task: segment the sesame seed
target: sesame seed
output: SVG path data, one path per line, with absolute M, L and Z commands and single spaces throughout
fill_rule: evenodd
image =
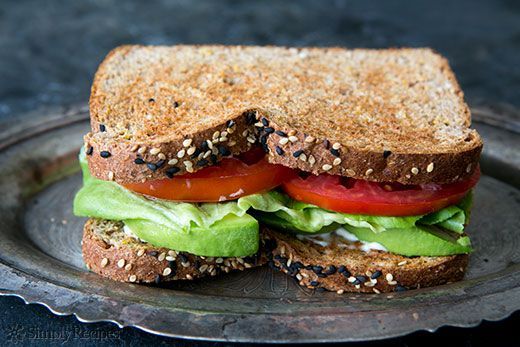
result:
M 364 282 L 364 285 L 368 287 L 372 287 L 375 286 L 375 283 L 374 283 L 370 281 L 368 282 Z
M 292 136 L 296 134 L 296 130 L 293 129 L 289 131 L 288 134 L 290 136 Z
M 220 143 L 225 142 L 229 139 L 225 136 L 221 136 L 219 139 L 219 141 Z
M 159 153 L 160 153 L 161 149 L 160 151 L 160 148 L 153 148 L 151 149 L 150 150 L 150 154 L 155 155 Z
M 134 163 L 140 165 L 145 163 L 145 161 L 141 158 L 136 158 L 134 161 Z
M 125 259 L 121 259 L 117 262 L 117 266 L 120 268 L 123 268 L 124 267 L 126 262 Z
M 307 160 L 307 157 L 305 153 L 302 153 L 299 157 L 300 160 L 304 162 Z
M 107 158 L 111 156 L 111 153 L 108 151 L 102 151 L 101 150 L 100 155 L 103 158 Z
M 416 312 L 415 311 L 412 315 L 414 319 L 414 320 L 418 320 L 419 318 L 419 314 Z
M 332 147 L 333 149 L 338 150 L 341 146 L 341 144 L 337 142 L 333 144 Z
M 393 285 L 397 285 L 397 281 L 388 281 L 387 283 L 390 285 L 395 286 Z
M 275 149 L 276 153 L 281 156 L 284 155 L 284 152 L 282 148 L 278 146 L 276 146 Z
M 143 255 L 144 255 L 145 252 L 144 249 L 139 249 L 137 253 L 138 258 L 139 257 Z
M 247 140 L 249 143 L 254 143 L 256 142 L 256 138 L 253 136 L 249 136 L 248 135 Z
M 373 289 L 374 293 L 379 294 L 381 293 L 378 289 L 374 288 Z
M 91 146 L 87 149 L 86 154 L 88 155 L 92 155 L 93 151 L 93 147 Z
M 110 171 L 108 173 L 108 180 L 113 181 L 114 179 L 114 172 Z
M 288 143 L 289 141 L 289 139 L 285 137 L 284 137 L 280 139 L 279 142 L 280 145 L 284 145 Z
M 342 160 L 340 159 L 342 158 L 336 158 L 335 160 L 334 158 L 333 165 L 336 166 L 340 165 Z
M 168 168 L 165 173 L 168 178 L 173 178 L 174 175 L 180 171 L 180 168 L 176 167 L 170 167 L 172 168 Z
M 176 158 L 172 159 L 168 161 L 168 165 L 174 165 L 178 163 L 178 159 L 174 159 Z
M 177 157 L 179 158 L 183 158 L 185 154 L 185 150 L 183 149 L 177 152 Z
M 218 139 L 220 137 L 220 133 L 219 131 L 215 131 L 212 136 L 212 139 Z
M 330 149 L 330 153 L 336 157 L 339 157 L 340 155 L 340 154 L 339 150 L 332 148 Z
M 136 282 L 137 278 L 137 276 L 135 275 L 130 275 L 129 277 L 129 281 L 132 282 Z
M 132 146 L 130 150 L 132 152 L 138 151 L 136 150 L 140 147 L 136 144 Z
M 355 277 L 351 276 L 348 278 L 348 282 L 353 283 L 357 281 Z
M 344 291 L 345 290 L 341 289 L 336 292 L 336 293 L 341 295 L 342 293 L 343 295 Z
M 383 158 L 385 158 L 385 159 L 389 157 L 392 153 L 392 152 L 388 150 L 384 150 L 383 153 Z
M 101 267 L 103 267 L 103 268 L 107 266 L 109 262 L 109 259 L 107 258 L 103 258 L 101 261 Z
M 157 169 L 157 165 L 152 163 L 148 163 L 146 164 L 148 168 L 152 171 L 156 171 Z
M 177 258 L 169 255 L 164 258 L 168 261 L 175 261 L 176 259 Z
M 408 263 L 407 262 L 406 260 L 404 261 L 402 261 L 397 264 L 398 266 L 402 266 Z
M 185 139 L 182 144 L 184 148 L 185 147 L 190 147 L 190 144 L 191 146 L 193 140 L 191 139 Z
M 208 140 L 207 139 L 205 143 L 206 143 L 208 148 L 211 149 L 213 148 L 213 144 L 212 141 Z
M 366 176 L 368 176 L 373 173 L 373 169 L 369 168 L 365 173 Z
M 379 278 L 382 274 L 382 271 L 378 270 L 376 270 L 370 277 L 371 279 L 375 279 Z
M 315 141 L 316 139 L 312 136 L 307 136 L 304 141 L 304 142 L 309 143 L 311 143 Z
M 282 137 L 287 137 L 287 134 L 284 132 L 280 130 L 276 130 L 275 133 L 276 134 Z
M 181 265 L 184 267 L 189 267 L 190 266 L 190 262 L 181 262 Z
M 298 141 L 298 137 L 294 136 L 289 136 L 288 139 L 290 142 L 294 142 L 293 143 Z
M 160 153 L 157 155 L 160 160 L 165 160 L 166 158 L 165 154 L 164 153 Z
M 105 132 L 106 130 L 106 126 L 104 124 L 100 124 L 99 127 L 100 132 Z
M 427 167 L 426 171 L 429 173 L 433 171 L 434 167 L 434 163 L 432 161 Z
M 419 169 L 415 167 L 414 166 L 411 170 L 412 174 L 417 175 L 419 173 Z
M 191 155 L 195 153 L 196 148 L 192 146 L 193 147 L 188 148 L 187 152 L 185 152 L 189 155 Z
M 189 274 L 186 274 L 186 279 L 191 280 L 194 278 Z
M 312 155 L 310 155 L 308 159 L 308 161 L 311 166 L 315 164 L 316 160 L 314 156 Z
M 468 174 L 471 170 L 472 166 L 471 162 L 470 164 L 468 164 L 466 168 L 466 171 Z
M 170 267 L 166 267 L 163 271 L 163 276 L 167 276 L 171 274 L 172 270 Z
M 219 257 L 220 258 L 217 258 L 215 262 L 218 264 L 219 264 L 224 262 L 223 258 Z
M 226 123 L 226 127 L 229 128 L 233 127 L 235 124 L 236 123 L 232 120 L 228 120 Z
M 166 255 L 166 254 L 167 253 L 164 252 L 160 253 L 157 259 L 159 260 L 157 261 L 163 261 L 165 259 Z
M 274 128 L 270 127 L 265 127 L 264 130 L 265 133 L 270 134 L 274 132 Z
M 208 265 L 206 264 L 202 265 L 199 269 L 199 272 L 203 273 L 208 269 Z
M 130 271 L 132 268 L 132 264 L 129 263 L 124 267 L 126 271 Z
M 385 277 L 385 279 L 389 282 L 393 280 L 393 275 L 391 273 L 387 273 Z
M 303 150 L 296 150 L 298 151 L 293 152 L 293 157 L 298 158 L 302 153 L 303 155 Z
M 328 164 L 324 164 L 322 167 L 323 170 L 326 171 L 330 171 L 328 170 L 332 169 L 332 165 Z
M 142 155 L 143 154 L 146 152 L 147 148 L 148 147 L 144 146 L 142 148 L 141 146 L 137 152 Z
M 243 136 L 241 137 L 247 137 L 249 133 L 249 130 L 247 129 L 243 131 L 241 135 Z
M 350 169 L 346 169 L 346 171 L 347 175 L 351 176 L 351 177 L 356 175 L 356 172 L 354 170 Z

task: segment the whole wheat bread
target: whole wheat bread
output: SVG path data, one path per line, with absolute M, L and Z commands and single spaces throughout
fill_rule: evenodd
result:
M 96 219 L 90 219 L 85 223 L 82 244 L 83 259 L 88 269 L 113 280 L 124 282 L 147 283 L 153 282 L 157 283 L 174 280 L 190 280 L 206 276 L 214 276 L 236 270 L 243 270 L 264 264 L 265 260 L 259 256 L 225 258 L 197 256 L 189 253 L 175 251 L 164 248 L 154 246 L 136 239 L 125 234 L 123 230 L 123 223 Z
M 438 257 L 406 257 L 391 253 L 374 250 L 366 252 L 354 247 L 350 248 L 340 247 L 338 243 L 325 247 L 308 240 L 300 240 L 294 236 L 266 229 L 262 235 L 264 245 L 263 248 L 270 267 L 282 271 L 296 279 L 300 285 L 316 289 L 335 291 L 339 293 L 348 292 L 362 292 L 379 293 L 427 287 L 458 281 L 462 279 L 468 262 L 467 254 Z
M 101 64 L 95 76 L 90 99 L 91 132 L 84 137 L 92 175 L 102 179 L 113 179 L 121 183 L 168 177 L 194 171 L 217 162 L 223 157 L 245 151 L 254 143 L 260 143 L 269 153 L 267 160 L 317 174 L 324 172 L 375 181 L 395 181 L 407 184 L 452 182 L 469 176 L 476 167 L 483 144 L 477 132 L 469 128 L 471 122 L 469 110 L 463 99 L 463 95 L 446 59 L 429 49 L 391 49 L 381 50 L 329 48 L 295 48 L 228 46 L 179 46 L 167 47 L 121 46 L 112 51 Z

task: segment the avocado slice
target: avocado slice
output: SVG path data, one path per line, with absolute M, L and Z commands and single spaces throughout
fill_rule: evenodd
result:
M 469 238 L 447 230 L 435 227 L 427 226 L 419 226 L 408 228 L 388 229 L 379 233 L 375 233 L 369 229 L 365 228 L 358 228 L 344 225 L 344 228 L 353 234 L 362 241 L 371 242 L 376 242 L 384 246 L 390 252 L 406 256 L 443 256 L 468 253 L 472 251 L 470 244 Z
M 248 256 L 257 252 L 259 245 L 259 226 L 257 221 L 248 214 L 239 217 L 235 215 L 228 215 L 222 219 L 216 222 L 208 228 L 202 228 L 194 225 L 190 230 L 185 232 L 176 230 L 145 220 L 126 220 L 124 222 L 137 237 L 155 246 L 162 247 L 204 256 L 225 257 Z

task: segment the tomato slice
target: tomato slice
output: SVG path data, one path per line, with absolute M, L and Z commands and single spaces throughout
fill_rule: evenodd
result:
M 205 168 L 193 173 L 176 176 L 171 179 L 167 178 L 139 183 L 123 184 L 128 189 L 146 195 L 167 200 L 191 202 L 215 202 L 231 200 L 235 200 L 242 196 L 253 194 L 258 192 L 271 190 L 286 180 L 296 177 L 296 172 L 292 169 L 279 165 L 269 164 L 264 157 L 265 153 L 260 149 L 254 149 L 236 157 L 225 158 L 216 165 Z
M 441 185 L 437 184 L 430 184 L 410 186 L 392 183 L 377 183 L 324 174 L 318 176 L 296 177 L 284 183 L 282 187 L 286 193 L 294 199 L 316 205 L 322 208 L 343 213 L 388 216 L 406 216 L 426 214 L 436 211 L 460 201 L 470 189 L 476 185 L 480 176 L 480 169 L 478 168 L 471 177 L 461 182 Z

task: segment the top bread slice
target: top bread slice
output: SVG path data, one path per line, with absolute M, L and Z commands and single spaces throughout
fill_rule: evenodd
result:
M 330 48 L 296 48 L 229 46 L 181 46 L 168 47 L 158 46 L 121 46 L 110 52 L 97 71 L 91 91 L 90 106 L 92 131 L 84 137 L 92 175 L 102 179 L 113 179 L 120 183 L 145 181 L 194 171 L 217 162 L 223 157 L 245 151 L 254 143 L 259 143 L 269 152 L 268 161 L 318 174 L 323 172 L 380 182 L 399 182 L 404 184 L 449 183 L 469 176 L 476 169 L 483 144 L 477 132 L 470 128 L 471 116 L 460 89 L 446 59 L 429 49 L 390 49 L 382 50 Z

